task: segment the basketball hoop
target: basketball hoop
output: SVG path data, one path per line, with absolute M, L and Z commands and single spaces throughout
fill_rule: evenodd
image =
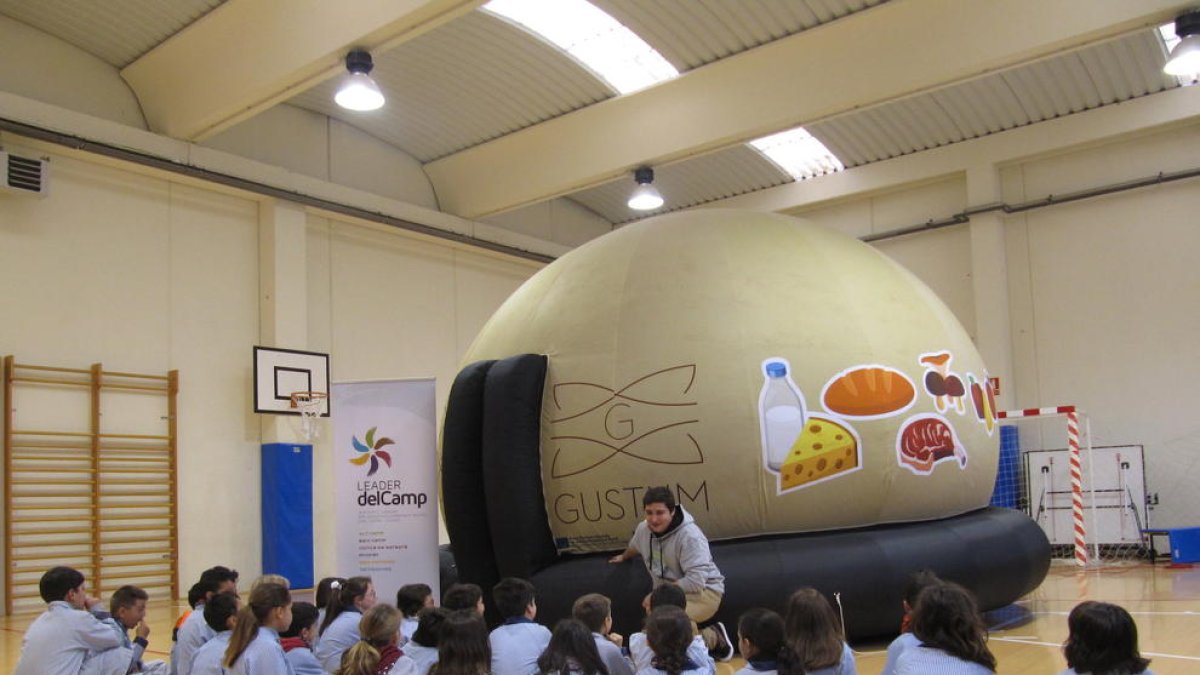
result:
M 319 437 L 320 430 L 317 424 L 317 420 L 324 410 L 328 395 L 324 392 L 306 391 L 294 392 L 290 395 L 291 401 L 290 407 L 298 411 L 302 419 L 301 433 L 305 440 L 311 443 Z

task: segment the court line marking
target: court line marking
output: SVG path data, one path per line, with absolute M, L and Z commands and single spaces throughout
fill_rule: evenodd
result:
M 993 637 L 988 640 L 994 641 L 1051 647 L 1059 649 L 1063 646 L 1058 643 L 1054 643 L 1035 640 L 1017 639 L 1005 637 Z M 1156 652 L 1146 652 L 1142 651 L 1142 656 L 1161 658 L 1176 659 L 1194 661 L 1200 661 L 1200 656 L 1194 656 L 1162 653 Z

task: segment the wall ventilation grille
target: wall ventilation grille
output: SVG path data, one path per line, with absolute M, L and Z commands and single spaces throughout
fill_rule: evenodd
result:
M 22 157 L 4 152 L 0 152 L 0 170 L 3 170 L 3 183 L 0 183 L 0 192 L 33 195 L 44 195 L 46 191 L 46 176 L 48 165 L 45 160 Z

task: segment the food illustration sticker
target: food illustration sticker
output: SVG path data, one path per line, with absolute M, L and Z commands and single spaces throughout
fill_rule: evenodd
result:
M 966 451 L 949 422 L 942 416 L 930 413 L 925 413 L 912 416 L 903 423 L 897 435 L 896 446 L 897 458 L 900 465 L 918 475 L 930 475 L 936 464 L 946 461 L 952 461 L 958 465 L 960 469 L 965 469 L 968 459 Z
M 808 412 L 803 394 L 790 377 L 790 365 L 786 359 L 775 357 L 762 361 L 764 383 L 759 398 L 760 423 L 764 464 L 770 472 L 778 475 L 778 494 L 819 483 L 834 477 L 853 472 L 862 467 L 861 444 L 856 432 L 842 421 Z M 909 398 L 916 396 L 909 382 Z
M 995 396 L 990 378 L 985 373 L 981 380 L 976 380 L 973 374 L 968 373 L 967 375 L 973 406 L 978 420 L 984 424 L 988 435 L 992 436 L 995 425 L 996 415 L 996 407 Z
M 960 416 L 966 412 L 965 403 L 963 399 L 966 392 L 963 382 L 960 376 L 950 371 L 950 364 L 953 359 L 952 353 L 945 351 L 922 354 L 919 358 L 919 363 L 926 366 L 927 370 L 924 377 L 924 389 L 934 400 L 936 410 L 941 413 L 947 412 L 952 404 Z
M 877 419 L 897 415 L 911 407 L 917 398 L 914 384 L 904 373 L 890 367 L 878 365 L 861 365 L 844 370 L 829 380 L 822 390 L 821 399 L 826 410 L 847 419 Z

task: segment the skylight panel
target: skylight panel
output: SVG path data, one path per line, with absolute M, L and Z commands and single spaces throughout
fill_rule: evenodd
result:
M 1168 53 L 1181 41 L 1175 31 L 1175 24 L 1173 21 L 1159 26 L 1158 30 Z
M 818 140 L 801 127 L 759 138 L 748 143 L 797 181 L 844 170 L 844 164 Z
M 608 14 L 585 0 L 492 0 L 481 7 L 485 11 L 512 21 L 560 48 L 593 72 L 621 94 L 630 93 L 678 76 L 678 71 L 648 44 Z

